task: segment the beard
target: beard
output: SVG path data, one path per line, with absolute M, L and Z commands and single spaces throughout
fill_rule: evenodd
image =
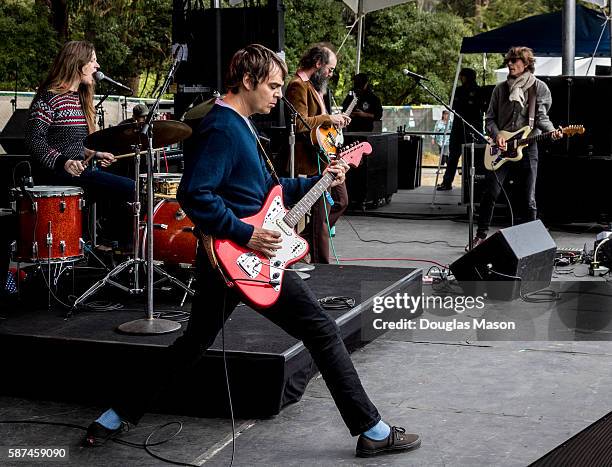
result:
M 324 71 L 324 67 L 320 67 L 310 78 L 310 80 L 315 89 L 319 92 L 323 94 L 327 93 L 327 89 L 329 78 L 324 76 L 323 75 Z

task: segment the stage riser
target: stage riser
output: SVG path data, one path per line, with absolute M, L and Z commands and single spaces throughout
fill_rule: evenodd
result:
M 113 330 L 118 324 L 136 318 L 134 311 L 95 313 L 84 311 L 68 322 L 58 313 L 50 313 L 45 310 L 26 314 L 16 308 L 7 311 L 4 303 L 2 312 L 7 318 L 0 326 L 0 352 L 6 356 L 2 365 L 6 376 L 0 388 L 0 394 L 27 398 L 75 402 L 102 407 L 110 404 L 109 395 L 121 389 L 135 372 L 155 372 L 166 348 L 178 334 L 141 337 L 118 335 Z M 237 417 L 265 417 L 278 414 L 284 405 L 298 401 L 316 370 L 309 353 L 302 344 L 247 307 L 239 307 L 233 314 L 226 328 L 227 358 L 234 410 Z M 321 265 L 311 280 L 311 287 L 317 296 L 346 295 L 355 297 L 359 305 L 351 310 L 331 311 L 330 315 L 338 322 L 345 345 L 351 351 L 366 344 L 361 339 L 361 313 L 371 305 L 371 297 L 361 301 L 360 285 L 376 274 L 377 280 L 392 286 L 387 294 L 405 293 L 420 296 L 422 291 L 421 270 Z M 196 416 L 225 416 L 229 415 L 220 335 L 211 349 L 189 374 L 179 375 L 158 399 L 151 411 Z

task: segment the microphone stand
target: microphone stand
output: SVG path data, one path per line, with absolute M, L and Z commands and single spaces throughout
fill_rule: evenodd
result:
M 127 109 L 127 95 L 125 96 L 123 96 L 123 102 L 121 103 L 122 111 L 122 121 L 127 120 L 128 116 Z
M 289 152 L 290 158 L 289 163 L 290 177 L 295 179 L 295 141 L 296 143 L 295 131 L 297 118 L 299 118 L 302 123 L 308 130 L 309 132 L 313 130 L 303 117 L 286 97 L 283 95 L 281 98 L 284 103 L 287 107 L 291 115 L 291 122 L 289 128 Z M 290 267 L 304 280 L 308 279 L 311 276 L 304 271 L 311 271 L 315 269 L 315 265 L 299 262 L 291 265 Z
M 104 129 L 105 127 L 105 111 L 103 107 L 103 102 L 110 96 L 107 92 L 100 100 L 96 105 L 95 108 L 95 112 L 98 116 L 98 125 L 100 129 Z
M 468 238 L 469 251 L 473 249 L 474 229 L 474 182 L 475 174 L 474 157 L 475 147 L 474 138 L 472 138 L 472 142 L 470 144 L 470 160 L 469 183 L 469 192 L 470 202 L 468 206 L 469 228 L 469 240 Z M 457 117 L 471 130 L 473 134 L 479 136 L 485 143 L 489 142 L 484 134 L 476 128 L 448 105 L 436 94 L 432 91 L 423 83 L 423 78 L 412 75 L 409 75 L 415 80 L 417 84 L 433 97 L 437 101 L 456 117 Z
M 147 185 L 146 189 L 147 197 L 147 220 L 146 227 L 148 236 L 147 241 L 146 261 L 147 283 L 146 289 L 147 293 L 146 318 L 123 323 L 117 328 L 123 333 L 143 335 L 160 334 L 173 332 L 181 328 L 181 324 L 175 321 L 165 319 L 155 318 L 153 310 L 154 304 L 153 298 L 154 276 L 154 270 L 163 275 L 168 279 L 188 292 L 193 292 L 190 288 L 164 271 L 153 263 L 153 202 L 153 165 L 154 161 L 153 140 L 153 120 L 158 114 L 161 97 L 165 94 L 172 80 L 182 58 L 183 47 L 179 47 L 164 83 L 140 130 L 141 138 L 146 138 L 148 142 L 147 149 Z
M 15 83 L 14 94 L 14 98 L 10 100 L 12 107 L 12 112 L 15 113 L 17 109 L 18 91 L 18 73 L 16 69 L 15 71 Z

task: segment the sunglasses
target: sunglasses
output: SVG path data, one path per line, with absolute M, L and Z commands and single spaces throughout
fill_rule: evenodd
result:
M 519 61 L 522 61 L 522 59 L 517 57 L 512 57 L 514 58 L 508 58 L 505 60 L 506 64 L 511 63 L 515 63 Z

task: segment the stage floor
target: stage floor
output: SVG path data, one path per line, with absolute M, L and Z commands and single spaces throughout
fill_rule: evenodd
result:
M 155 361 L 182 331 L 167 334 L 138 336 L 122 334 L 115 330 L 120 324 L 143 317 L 144 297 L 130 297 L 109 287 L 94 297 L 121 303 L 122 308 L 110 311 L 79 311 L 67 319 L 63 310 L 25 309 L 4 303 L 0 312 L 5 318 L 0 324 L 0 352 L 14 354 L 5 371 L 15 375 L 0 388 L 3 394 L 101 404 L 113 387 L 105 381 L 99 382 L 101 374 L 113 374 L 113 380 L 122 379 L 136 371 L 155 371 Z M 240 305 L 227 322 L 225 332 L 225 347 L 234 387 L 232 391 L 234 407 L 239 415 L 266 416 L 278 413 L 282 407 L 300 399 L 307 383 L 316 371 L 309 354 L 301 342 L 290 336 L 248 306 Z M 328 311 L 338 324 L 347 348 L 353 350 L 367 343 L 361 336 L 362 312 L 372 307 L 372 291 L 385 296 L 399 291 L 421 295 L 421 269 L 381 268 L 353 266 L 317 265 L 308 282 L 316 297 L 343 296 L 355 298 L 355 306 L 350 309 Z M 159 399 L 174 402 L 158 406 L 157 410 L 194 415 L 225 415 L 227 411 L 225 381 L 223 377 L 221 334 L 201 363 L 180 385 L 169 388 L 170 393 Z M 155 312 L 170 313 L 180 311 L 180 295 L 158 296 Z M 190 303 L 182 308 L 189 311 Z

